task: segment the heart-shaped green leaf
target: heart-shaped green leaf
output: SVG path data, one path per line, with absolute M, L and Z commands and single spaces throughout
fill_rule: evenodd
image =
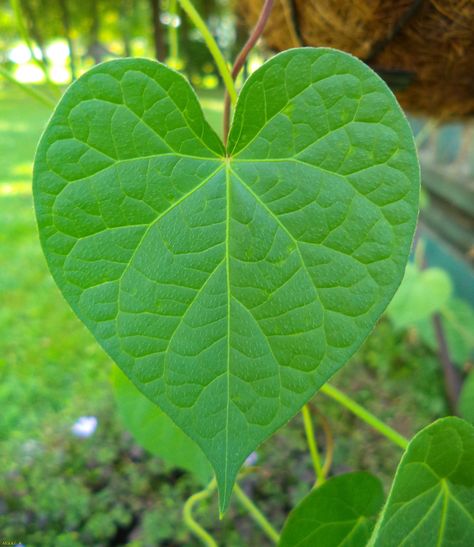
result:
M 474 545 L 474 427 L 461 419 L 453 417 L 441 419 L 422 430 L 412 439 L 400 463 L 385 507 L 370 543 L 373 547 L 398 547 L 402 545 L 407 547 L 430 546 L 442 547 L 467 546 Z
M 383 505 L 384 498 L 382 485 L 377 478 L 367 472 L 357 472 L 344 474 L 330 479 L 303 499 L 291 512 L 286 522 L 281 535 L 279 547 L 365 547 L 375 525 L 376 518 Z
M 400 283 L 415 227 L 419 187 L 418 163 L 410 129 L 394 97 L 379 77 L 357 59 L 335 50 L 306 48 L 287 51 L 268 61 L 249 78 L 240 93 L 227 151 L 206 122 L 195 94 L 184 78 L 160 63 L 141 59 L 119 60 L 96 66 L 71 86 L 59 104 L 39 144 L 34 171 L 34 197 L 41 239 L 53 276 L 73 309 L 130 379 L 200 445 L 216 471 L 222 510 L 227 506 L 236 474 L 248 453 L 296 413 L 315 392 L 360 346 Z
M 114 378 L 114 390 L 118 409 L 125 426 L 132 435 L 138 444 L 153 454 L 161 458 L 169 465 L 190 471 L 204 484 L 210 480 L 212 473 L 208 460 L 197 445 L 175 425 L 171 419 L 155 404 L 142 394 L 120 370 L 116 368 Z

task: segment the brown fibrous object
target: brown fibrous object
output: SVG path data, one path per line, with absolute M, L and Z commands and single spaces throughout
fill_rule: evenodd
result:
M 401 104 L 408 112 L 434 117 L 442 120 L 474 116 L 474 0 L 276 0 L 264 34 L 264 40 L 268 47 L 277 51 L 304 46 L 321 46 L 332 47 L 349 52 L 365 61 L 391 83 Z M 239 0 L 236 5 L 239 13 L 250 27 L 257 19 L 264 0 Z

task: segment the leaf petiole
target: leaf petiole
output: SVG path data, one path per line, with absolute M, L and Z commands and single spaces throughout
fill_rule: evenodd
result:
M 273 6 L 274 0 L 265 0 L 257 22 L 249 37 L 236 59 L 232 68 L 232 80 L 235 81 L 241 70 L 251 50 L 259 39 L 263 32 L 271 12 Z M 227 140 L 230 126 L 230 100 L 229 93 L 226 93 L 224 100 L 223 127 L 224 144 L 227 144 Z

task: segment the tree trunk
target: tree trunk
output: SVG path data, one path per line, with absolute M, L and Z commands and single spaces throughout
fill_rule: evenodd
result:
M 61 14 L 64 31 L 69 50 L 69 54 L 71 75 L 72 81 L 76 79 L 77 75 L 76 73 L 75 52 L 74 44 L 71 35 L 70 15 L 68 7 L 67 0 L 59 0 L 59 5 L 61 9 Z
M 156 59 L 160 61 L 164 61 L 166 57 L 166 51 L 163 36 L 162 28 L 160 18 L 160 0 L 150 0 L 154 44 L 155 55 Z
M 101 62 L 101 58 L 99 38 L 99 18 L 98 7 L 97 2 L 93 0 L 91 4 L 92 11 L 91 12 L 91 25 L 89 45 L 88 52 L 92 57 L 94 59 L 94 63 L 97 64 Z
M 131 34 L 130 29 L 131 25 L 130 20 L 132 15 L 133 7 L 132 0 L 122 0 L 120 7 L 120 24 L 122 33 L 123 47 L 125 57 L 132 57 L 131 44 Z
M 49 65 L 49 61 L 46 55 L 45 48 L 44 40 L 41 32 L 38 26 L 36 16 L 32 6 L 29 0 L 21 0 L 21 6 L 25 15 L 28 30 L 31 36 L 36 43 L 41 53 L 42 60 L 47 68 Z

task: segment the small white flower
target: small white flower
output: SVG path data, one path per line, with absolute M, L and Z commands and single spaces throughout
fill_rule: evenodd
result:
M 94 416 L 82 416 L 75 422 L 71 429 L 72 433 L 76 436 L 80 438 L 87 438 L 93 435 L 97 427 L 98 423 L 98 419 Z
M 254 451 L 247 457 L 244 463 L 245 468 L 246 467 L 250 467 L 253 466 L 257 463 L 258 459 L 258 455 L 257 452 Z

